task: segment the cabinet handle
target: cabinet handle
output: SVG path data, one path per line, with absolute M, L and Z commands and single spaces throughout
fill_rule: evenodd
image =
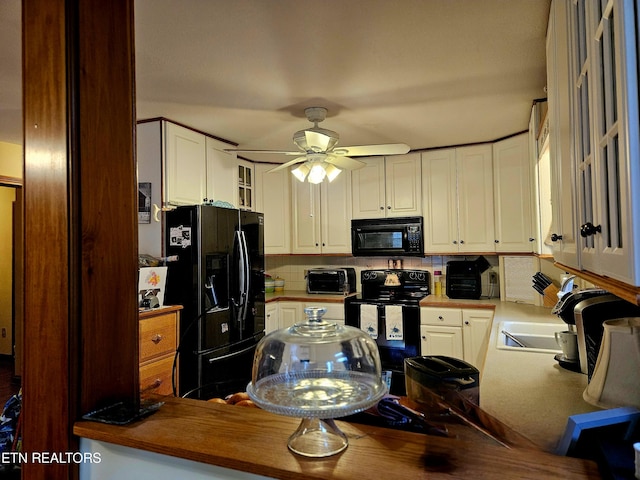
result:
M 500 240 L 496 239 L 495 238 L 494 243 L 498 244 L 500 242 L 498 241 Z
M 581 236 L 585 238 L 589 236 L 593 235 L 596 233 L 601 233 L 602 230 L 601 225 L 595 226 L 590 222 L 588 222 L 580 226 L 580 232 Z
M 162 380 L 158 378 L 153 383 L 150 388 L 154 389 L 159 387 L 161 386 L 163 382 Z
M 444 321 L 444 320 L 443 316 L 438 316 L 438 319 L 442 321 Z
M 529 238 L 529 242 L 531 242 L 535 241 L 535 238 L 531 237 Z
M 457 241 L 455 240 L 454 239 L 452 243 L 455 245 L 457 244 Z
M 460 240 L 460 244 L 464 244 L 464 240 Z
M 390 210 L 391 208 L 391 206 L 386 206 L 388 207 L 386 208 Z
M 164 338 L 163 335 L 159 334 L 154 334 L 151 339 L 151 340 L 154 344 L 158 344 Z
M 552 242 L 555 242 L 563 239 L 563 236 L 561 235 L 555 234 L 557 233 L 552 233 L 550 238 Z
M 384 210 L 384 207 L 382 206 L 380 206 L 380 210 Z
M 155 222 L 160 222 L 159 214 L 161 210 L 157 204 L 153 204 L 153 217 Z
M 466 325 L 470 325 L 470 322 L 469 321 L 465 321 L 464 324 Z

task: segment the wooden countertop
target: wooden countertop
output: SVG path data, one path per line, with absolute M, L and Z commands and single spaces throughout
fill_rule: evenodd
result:
M 467 479 L 472 478 L 503 479 L 600 479 L 595 462 L 554 455 L 534 450 L 509 448 L 454 438 L 445 438 L 370 426 L 336 421 L 349 438 L 349 447 L 340 454 L 322 459 L 310 459 L 293 454 L 287 447 L 288 438 L 298 426 L 299 419 L 275 415 L 259 409 L 211 403 L 198 400 L 164 397 L 165 404 L 159 411 L 146 419 L 127 426 L 117 426 L 85 421 L 76 422 L 73 434 L 82 437 L 280 479 L 315 478 L 319 479 L 392 478 Z
M 461 308 L 486 309 L 495 310 L 496 306 L 496 299 L 491 300 L 461 299 L 452 299 L 444 295 L 442 296 L 430 295 L 420 300 L 420 306 L 425 307 Z

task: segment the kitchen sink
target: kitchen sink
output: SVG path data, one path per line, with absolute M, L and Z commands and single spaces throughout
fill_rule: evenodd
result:
M 561 349 L 558 345 L 555 338 L 555 332 L 566 330 L 566 325 L 557 323 L 538 323 L 507 321 L 503 321 L 498 326 L 497 343 L 496 348 L 503 350 L 534 352 L 545 353 L 561 353 Z

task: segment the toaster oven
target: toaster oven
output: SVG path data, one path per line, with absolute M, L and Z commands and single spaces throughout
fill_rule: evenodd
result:
M 356 276 L 354 268 L 317 268 L 307 271 L 307 292 L 313 294 L 323 293 L 328 294 L 344 294 L 356 292 Z

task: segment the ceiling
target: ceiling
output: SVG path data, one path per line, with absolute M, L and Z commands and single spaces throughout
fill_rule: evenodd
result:
M 305 106 L 324 106 L 330 111 L 321 126 L 340 133 L 340 146 L 403 142 L 413 150 L 488 141 L 526 130 L 533 100 L 546 96 L 545 39 L 550 0 L 135 0 L 136 70 L 136 95 L 138 119 L 164 117 L 236 143 L 242 148 L 295 150 L 291 137 L 295 131 L 311 126 L 303 115 Z M 0 15 L 0 141 L 22 144 L 20 65 L 20 0 L 1 0 Z M 281 162 L 290 159 L 282 155 L 243 155 L 254 160 Z

